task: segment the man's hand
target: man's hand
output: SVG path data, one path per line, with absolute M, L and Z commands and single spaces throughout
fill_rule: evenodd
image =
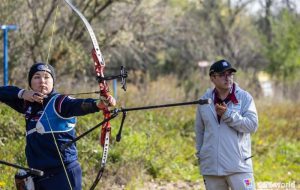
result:
M 227 106 L 223 101 L 221 104 L 217 104 L 219 103 L 215 104 L 215 109 L 218 116 L 222 116 L 225 112 L 227 110 Z
M 115 106 L 116 104 L 116 100 L 112 97 L 114 96 L 109 95 L 108 96 L 107 98 L 102 96 L 100 97 L 100 101 L 97 102 L 97 107 L 102 110 L 103 109 L 107 106 Z
M 22 95 L 21 98 L 22 98 L 27 101 L 32 102 L 34 102 L 43 103 L 43 99 L 47 97 L 47 95 L 42 94 L 42 93 L 29 90 L 25 90 Z

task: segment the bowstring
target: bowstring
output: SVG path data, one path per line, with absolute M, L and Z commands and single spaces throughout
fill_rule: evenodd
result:
M 43 102 L 42 104 L 46 118 L 47 121 L 50 128 L 51 132 L 54 142 L 56 148 L 61 162 L 68 182 L 68 184 L 71 190 L 73 189 L 67 172 L 66 167 L 63 161 L 62 155 L 58 146 L 58 144 L 54 134 L 54 132 L 51 126 L 47 113 L 45 112 L 45 108 Z M 47 57 L 46 61 L 46 65 L 49 65 L 49 61 L 50 55 L 51 50 L 53 41 L 54 32 L 56 24 L 57 13 L 58 8 L 58 4 L 57 3 L 55 10 L 55 15 L 54 20 L 52 24 L 51 31 L 50 43 L 48 49 Z

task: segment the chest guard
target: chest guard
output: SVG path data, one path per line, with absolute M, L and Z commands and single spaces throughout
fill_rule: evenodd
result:
M 28 135 L 32 133 L 37 132 L 41 134 L 52 133 L 58 133 L 67 132 L 71 130 L 75 127 L 76 121 L 76 117 L 65 118 L 59 115 L 56 110 L 55 107 L 55 101 L 59 95 L 54 95 L 56 96 L 52 97 L 46 106 L 44 110 L 44 111 L 39 119 L 36 124 L 36 127 L 28 131 L 27 132 L 27 136 Z

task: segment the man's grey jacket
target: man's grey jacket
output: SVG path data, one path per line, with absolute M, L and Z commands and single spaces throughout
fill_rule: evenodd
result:
M 251 156 L 251 133 L 254 133 L 258 127 L 258 117 L 254 101 L 251 95 L 236 84 L 235 91 L 235 95 L 238 101 L 237 105 L 231 102 L 231 101 L 227 103 L 227 110 L 222 116 L 219 124 L 214 105 L 213 103 L 205 105 L 199 105 L 197 109 L 196 120 L 195 124 L 197 157 L 200 162 L 201 175 L 211 175 L 222 176 L 242 172 L 253 172 Z M 210 98 L 214 101 L 214 94 L 212 89 L 210 89 L 201 97 L 204 99 Z

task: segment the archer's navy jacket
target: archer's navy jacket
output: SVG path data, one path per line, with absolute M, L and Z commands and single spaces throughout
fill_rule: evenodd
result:
M 28 165 L 29 167 L 44 170 L 58 168 L 62 166 L 53 138 L 52 133 L 42 134 L 35 132 L 26 136 L 26 151 L 25 149 Z M 18 112 L 24 114 L 26 122 L 26 131 L 33 129 L 44 111 L 44 108 L 52 97 L 58 94 L 54 91 L 44 99 L 43 105 L 36 102 L 32 103 L 19 98 L 18 95 L 21 89 L 14 86 L 8 86 L 4 87 L 0 87 L 0 101 L 6 104 Z M 94 99 L 75 99 L 68 96 L 59 95 L 54 104 L 57 114 L 63 118 L 69 118 L 75 116 L 81 116 L 99 111 L 97 107 Z M 64 164 L 68 164 L 76 160 L 77 160 L 77 152 L 76 145 L 74 144 L 63 151 L 60 150 L 64 163 Z M 54 133 L 54 135 L 59 147 L 66 142 L 70 141 L 76 137 L 75 130 L 74 128 L 68 132 Z

